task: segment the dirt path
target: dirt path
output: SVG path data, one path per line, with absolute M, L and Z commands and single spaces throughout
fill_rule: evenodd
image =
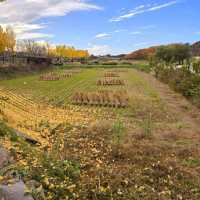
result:
M 138 75 L 143 77 L 148 83 L 148 84 L 156 90 L 160 96 L 161 100 L 165 103 L 170 112 L 172 113 L 185 124 L 190 125 L 186 129 L 187 132 L 194 135 L 199 136 L 200 136 L 200 109 L 199 109 L 193 105 L 184 97 L 180 94 L 174 91 L 167 85 L 161 82 L 151 75 L 142 72 L 136 71 L 135 73 L 139 74 Z

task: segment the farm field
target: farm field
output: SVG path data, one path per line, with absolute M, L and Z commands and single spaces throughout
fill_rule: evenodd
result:
M 199 17 L 200 1 L 178 0 L 131 0 L 116 1 L 82 0 L 0 0 L 0 188 L 0 200 L 200 200 L 200 40 Z
M 29 145 L 23 148 L 24 142 L 13 141 L 8 137 L 0 137 L 1 144 L 11 152 L 16 147 L 13 156 L 16 160 L 11 169 L 16 171 L 27 182 L 31 180 L 37 180 L 43 189 L 47 199 L 65 199 L 66 195 L 71 199 L 120 199 L 147 200 L 151 199 L 168 200 L 174 199 L 179 200 L 196 200 L 200 199 L 199 177 L 200 157 L 200 114 L 198 110 L 180 95 L 174 92 L 167 86 L 156 80 L 153 76 L 131 69 L 105 69 L 96 68 L 92 69 L 80 69 L 74 74 L 73 70 L 55 69 L 56 76 L 68 73 L 72 75 L 56 80 L 40 80 L 41 74 L 0 81 L 0 117 L 8 126 L 28 135 L 38 142 L 37 146 Z M 114 103 L 105 103 L 105 96 L 94 100 L 92 104 L 87 94 L 94 95 L 99 91 L 113 92 L 112 97 Z M 98 80 L 105 79 L 121 79 L 125 83 L 121 85 L 109 85 L 97 84 Z M 87 102 L 72 103 L 72 96 L 78 92 L 84 93 Z M 119 106 L 120 98 L 115 94 L 119 91 L 127 93 L 127 106 Z M 9 173 L 1 173 L 1 180 L 11 180 Z M 42 156 L 45 151 L 49 156 L 44 164 Z M 60 165 L 67 167 L 62 167 L 59 175 L 55 172 Z M 55 74 L 46 74 L 51 77 Z M 116 73 L 120 77 L 115 77 Z
M 143 86 L 148 87 L 143 80 L 137 77 L 131 69 L 127 69 L 125 74 L 122 69 L 122 73 L 120 75 L 122 80 L 127 84 L 123 85 L 109 86 L 101 86 L 97 85 L 97 81 L 104 77 L 106 70 L 96 69 L 86 69 L 81 72 L 76 74 L 71 77 L 57 81 L 43 81 L 39 80 L 39 76 L 37 75 L 24 77 L 15 79 L 7 80 L 0 81 L 1 87 L 25 96 L 33 100 L 40 101 L 56 105 L 65 105 L 69 103 L 69 100 L 73 93 L 77 91 L 87 91 L 106 90 L 130 90 L 130 88 L 135 89 L 139 92 L 141 92 Z M 150 87 L 146 89 L 145 93 L 153 93 L 150 95 L 156 95 Z M 58 74 L 66 70 L 57 70 Z M 132 72 L 130 76 L 128 72 Z

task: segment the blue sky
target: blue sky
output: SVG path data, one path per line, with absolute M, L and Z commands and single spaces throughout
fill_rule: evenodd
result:
M 74 46 L 81 49 L 87 49 L 94 54 L 114 54 L 127 53 L 132 51 L 138 49 L 154 45 L 176 42 L 194 42 L 200 40 L 200 1 L 198 0 L 8 0 L 0 4 L 0 23 L 4 26 L 9 25 L 14 27 L 18 39 L 34 39 L 38 41 L 48 41 L 53 44 L 65 44 Z

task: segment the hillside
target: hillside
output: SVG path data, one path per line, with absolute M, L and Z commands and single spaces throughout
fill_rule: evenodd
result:
M 127 59 L 144 60 L 148 59 L 148 57 L 154 54 L 156 50 L 156 47 L 151 47 L 149 48 L 141 49 L 133 52 L 125 56 L 124 58 Z
M 142 60 L 144 60 L 148 59 L 148 57 L 152 56 L 156 51 L 156 49 L 160 46 L 153 46 L 155 47 L 151 47 L 137 50 L 131 53 L 124 56 L 125 59 Z M 193 56 L 200 56 L 200 41 L 199 41 L 197 42 L 196 42 L 192 44 L 190 44 L 190 49 L 192 57 Z M 172 45 L 174 44 L 169 44 L 167 45 L 163 45 L 166 46 Z

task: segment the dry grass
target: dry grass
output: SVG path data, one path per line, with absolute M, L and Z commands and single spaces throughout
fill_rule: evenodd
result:
M 109 73 L 124 73 L 129 71 L 126 69 L 115 69 L 107 71 Z
M 101 135 L 102 135 L 112 130 L 112 123 L 110 121 L 106 120 L 102 120 L 100 121 L 96 121 L 91 124 L 88 128 L 87 131 L 88 129 L 88 133 L 94 134 L 95 133 Z
M 76 74 L 81 73 L 83 71 L 80 69 L 73 69 L 71 70 L 65 70 L 65 73 Z

